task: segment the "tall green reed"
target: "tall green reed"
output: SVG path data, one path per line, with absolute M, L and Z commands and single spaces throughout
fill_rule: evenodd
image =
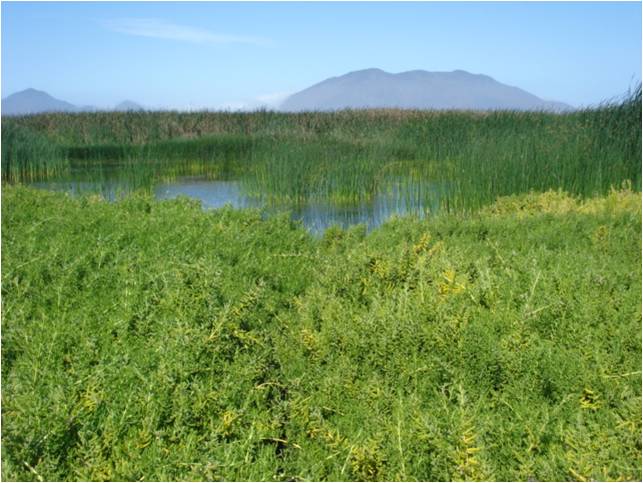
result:
M 311 199 L 345 203 L 360 203 L 392 189 L 409 191 L 408 199 L 451 211 L 465 211 L 488 203 L 500 196 L 523 192 L 562 189 L 581 196 L 603 193 L 625 181 L 641 190 L 641 86 L 622 99 L 592 108 L 561 114 L 542 112 L 496 111 L 485 112 L 389 110 L 348 110 L 333 112 L 280 113 L 268 111 L 244 112 L 152 112 L 52 114 L 11 118 L 13 129 L 27 129 L 48 140 L 52 150 L 62 145 L 73 165 L 111 163 L 148 166 L 149 176 L 170 178 L 185 172 L 206 174 L 211 177 L 241 179 L 248 193 L 274 200 L 304 202 Z
M 43 135 L 31 129 L 8 122 L 3 122 L 1 133 L 2 146 L 1 155 L 2 181 L 6 182 L 35 181 L 63 174 L 69 169 L 69 163 L 63 149 L 51 142 Z

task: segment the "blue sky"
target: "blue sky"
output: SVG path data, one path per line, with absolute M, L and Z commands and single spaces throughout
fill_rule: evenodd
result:
M 2 97 L 29 87 L 45 90 L 53 96 L 80 105 L 109 107 L 127 98 L 155 108 L 252 108 L 262 104 L 272 105 L 284 97 L 324 79 L 364 68 L 376 67 L 392 72 L 420 69 L 432 71 L 464 70 L 490 75 L 500 82 L 517 86 L 543 98 L 587 106 L 621 94 L 641 79 L 641 6 L 640 2 L 500 3 L 340 3 L 171 3 L 167 2 L 113 3 L 40 3 L 2 2 Z

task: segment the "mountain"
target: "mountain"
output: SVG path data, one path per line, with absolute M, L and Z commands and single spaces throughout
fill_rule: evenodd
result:
M 292 95 L 281 104 L 280 109 L 287 111 L 324 111 L 348 108 L 356 109 L 363 108 L 449 109 L 474 110 L 495 110 L 499 109 L 564 111 L 573 109 L 572 106 L 558 102 L 546 101 L 521 89 L 503 84 L 486 75 L 474 74 L 461 70 L 449 72 L 432 72 L 417 70 L 394 74 L 378 69 L 368 69 L 348 73 L 342 76 L 330 78 Z
M 138 104 L 133 101 L 127 100 L 125 100 L 117 105 L 114 109 L 116 111 L 141 111 L 145 110 L 142 106 Z
M 68 102 L 57 99 L 45 92 L 30 88 L 11 95 L 2 100 L 1 109 L 1 115 L 20 115 L 33 114 L 47 112 L 88 112 L 105 111 L 92 105 L 78 106 L 74 105 Z M 126 100 L 115 106 L 114 111 L 141 111 L 145 109 L 142 106 L 130 100 Z
M 77 107 L 67 102 L 55 98 L 43 91 L 30 88 L 11 95 L 1 100 L 1 109 L 2 115 L 19 115 L 46 112 L 72 112 L 77 110 Z

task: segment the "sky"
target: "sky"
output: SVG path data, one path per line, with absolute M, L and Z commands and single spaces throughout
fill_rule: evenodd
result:
M 575 106 L 588 106 L 622 95 L 641 80 L 641 2 L 498 2 L 391 3 L 235 2 L 1 2 L 1 97 L 32 87 L 74 104 L 108 108 L 128 98 L 149 108 L 195 109 L 251 109 L 264 105 L 272 108 L 287 96 L 325 79 L 357 70 L 374 67 L 395 73 L 411 70 L 448 71 L 459 69 L 490 76 L 500 82 L 519 87 L 546 100 L 562 101 Z

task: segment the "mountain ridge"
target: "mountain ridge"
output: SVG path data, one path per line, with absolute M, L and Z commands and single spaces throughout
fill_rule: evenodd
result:
M 88 105 L 78 106 L 63 100 L 57 99 L 46 92 L 33 88 L 28 88 L 12 94 L 2 99 L 1 104 L 1 112 L 3 116 L 13 116 L 35 114 L 51 112 L 88 112 L 109 110 L 110 109 L 100 109 L 94 106 Z M 110 110 L 118 111 L 141 111 L 146 109 L 133 101 L 125 100 L 115 106 Z
M 19 115 L 24 113 L 51 112 L 72 112 L 77 110 L 78 108 L 72 104 L 53 97 L 46 92 L 32 88 L 29 88 L 4 98 L 1 102 L 2 115 Z
M 325 111 L 342 109 L 383 108 L 426 109 L 491 110 L 501 109 L 522 110 L 566 111 L 574 109 L 570 105 L 560 102 L 544 100 L 520 88 L 503 84 L 485 74 L 476 74 L 461 70 L 432 72 L 423 70 L 413 70 L 397 73 L 389 73 L 377 67 L 349 72 L 343 75 L 328 78 L 290 96 L 279 106 L 282 111 Z
M 342 109 L 388 108 L 448 110 L 523 110 L 565 112 L 576 109 L 566 103 L 542 99 L 520 88 L 501 83 L 487 75 L 472 73 L 462 70 L 432 72 L 418 69 L 395 73 L 390 73 L 378 68 L 368 68 L 325 79 L 287 97 L 276 109 L 280 111 L 330 111 Z M 48 112 L 143 111 L 147 109 L 132 100 L 126 100 L 109 109 L 102 109 L 92 106 L 78 106 L 53 97 L 44 91 L 29 88 L 2 99 L 2 115 L 24 115 Z

